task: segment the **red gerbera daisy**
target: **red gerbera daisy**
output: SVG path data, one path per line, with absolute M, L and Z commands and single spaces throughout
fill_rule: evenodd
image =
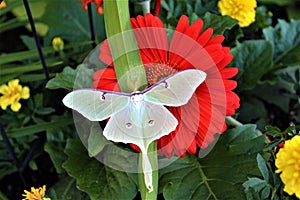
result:
M 145 16 L 139 16 L 135 19 L 131 19 L 132 26 L 137 39 L 138 45 L 147 76 L 148 86 L 153 84 L 165 77 L 178 71 L 194 68 L 204 71 L 207 75 L 206 79 L 197 89 L 194 97 L 186 105 L 179 107 L 170 107 L 168 108 L 177 119 L 179 123 L 175 131 L 157 140 L 159 153 L 165 154 L 167 157 L 171 157 L 174 151 L 178 156 L 184 156 L 186 151 L 192 154 L 196 153 L 197 147 L 204 148 L 214 140 L 214 135 L 226 131 L 225 116 L 233 115 L 239 106 L 239 97 L 232 91 L 238 84 L 232 80 L 227 80 L 237 74 L 238 68 L 224 68 L 232 61 L 232 56 L 228 47 L 223 47 L 221 44 L 224 39 L 223 35 L 211 38 L 214 30 L 210 28 L 202 32 L 203 25 L 203 21 L 199 19 L 189 26 L 188 17 L 182 16 L 179 21 L 169 45 L 166 31 L 161 20 L 157 17 L 148 14 Z M 95 72 L 93 76 L 93 87 L 98 89 L 120 91 L 113 66 L 113 62 L 107 40 L 100 47 L 100 59 L 110 66 Z
M 99 14 L 103 14 L 103 8 L 101 7 L 103 3 L 103 0 L 80 0 L 80 2 L 83 2 L 82 7 L 84 10 L 87 10 L 87 4 L 91 3 L 91 2 L 95 3 L 97 10 L 97 11 Z

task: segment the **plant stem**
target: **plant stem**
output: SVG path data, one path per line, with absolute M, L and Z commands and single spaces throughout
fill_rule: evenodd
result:
M 63 191 L 62 198 L 63 196 L 66 200 L 67 199 L 67 195 L 68 193 L 71 189 L 74 183 L 75 185 L 76 183 L 76 181 L 73 177 L 72 179 L 67 185 L 65 188 L 64 193 Z
M 0 194 L 0 199 L 3 200 L 9 200 L 1 191 Z
M 245 125 L 243 124 L 230 116 L 227 116 L 226 119 L 229 124 L 235 127 L 241 126 Z M 259 129 L 255 129 L 261 134 L 263 134 Z
M 39 55 L 43 69 L 45 76 L 47 81 L 50 80 L 49 72 L 48 71 L 42 50 L 38 35 L 37 34 L 34 22 L 29 5 L 28 1 L 27 0 L 23 0 L 24 5 L 28 18 L 31 28 L 35 41 Z
M 92 45 L 94 49 L 96 46 L 95 31 L 94 29 L 93 16 L 91 3 L 89 4 L 88 5 L 88 13 L 89 23 L 91 35 L 91 41 L 93 42 Z
M 18 169 L 19 175 L 20 178 L 23 184 L 26 185 L 26 182 L 23 176 L 23 171 L 21 171 L 18 160 L 12 145 L 9 140 L 7 135 L 0 121 L 0 130 L 2 138 L 4 142 L 5 143 L 8 150 L 17 169 Z
M 14 150 L 12 145 L 9 140 L 7 135 L 1 123 L 0 124 L 0 130 L 3 141 L 5 144 L 9 152 L 16 167 L 19 168 L 19 164 L 17 158 L 17 157 Z
M 239 126 L 243 126 L 243 124 L 230 116 L 227 116 L 226 119 L 229 124 L 236 127 Z
M 129 11 L 128 0 L 104 0 L 104 17 L 107 37 L 111 53 L 118 82 L 122 91 L 130 93 L 137 90 L 144 89 L 147 85 L 146 73 L 139 52 L 139 50 L 134 33 L 132 30 L 131 25 Z M 158 183 L 158 170 L 156 142 L 154 141 L 149 145 L 147 155 L 149 158 L 152 170 L 152 178 L 153 190 L 150 194 L 145 184 L 142 163 L 142 155 L 140 155 L 139 164 L 139 187 L 141 194 L 143 200 L 157 199 Z
M 104 10 L 105 8 L 104 17 L 107 37 L 110 49 L 114 64 L 114 67 L 119 84 L 122 91 L 130 93 L 145 88 L 147 84 L 146 74 L 139 52 L 139 50 L 134 33 L 132 30 L 130 20 L 128 0 L 105 0 L 104 3 Z
M 142 6 L 143 13 L 144 15 L 148 13 L 150 13 L 150 0 L 146 0 L 138 3 L 139 4 Z
M 157 199 L 158 187 L 158 166 L 157 153 L 157 148 L 156 141 L 155 141 L 151 143 L 148 148 L 148 154 L 152 169 L 152 175 L 153 191 L 149 193 L 147 188 L 145 184 L 143 171 L 142 166 L 142 152 L 140 153 L 139 162 L 139 175 L 138 173 L 139 181 L 139 189 L 141 194 L 142 200 L 153 200 Z

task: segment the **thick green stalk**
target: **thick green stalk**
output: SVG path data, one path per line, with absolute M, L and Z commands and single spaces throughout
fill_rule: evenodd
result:
M 120 87 L 123 92 L 132 92 L 140 89 L 144 89 L 147 84 L 146 74 L 143 65 L 139 52 L 135 36 L 132 30 L 130 21 L 129 8 L 128 0 L 104 0 L 104 17 L 107 37 L 109 42 L 110 49 L 112 56 L 117 77 Z
M 123 92 L 131 92 L 144 89 L 147 85 L 146 73 L 140 56 L 135 36 L 132 30 L 130 20 L 128 0 L 104 0 L 104 17 L 107 36 L 116 74 L 120 87 Z M 142 172 L 142 160 L 140 154 L 139 165 L 139 188 L 143 200 L 153 199 L 157 199 L 158 183 L 158 164 L 157 162 L 156 143 L 155 141 L 150 144 L 148 151 L 153 153 L 148 154 L 153 171 L 152 176 L 153 190 L 150 194 L 144 183 L 144 176 Z
M 142 172 L 142 153 L 140 153 L 139 162 L 139 187 L 142 199 L 145 200 L 153 200 L 157 199 L 158 187 L 158 167 L 157 152 L 156 154 L 157 148 L 156 141 L 155 141 L 151 143 L 148 148 L 148 154 L 151 165 L 153 170 L 152 174 L 153 190 L 151 193 L 149 193 L 144 181 L 144 175 Z

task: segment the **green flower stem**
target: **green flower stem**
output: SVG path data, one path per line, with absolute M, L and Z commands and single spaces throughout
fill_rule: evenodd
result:
M 146 74 L 144 68 L 139 52 L 137 43 L 133 32 L 131 27 L 128 0 L 104 0 L 104 17 L 107 37 L 114 64 L 116 74 L 120 87 L 123 92 L 132 92 L 138 90 L 144 89 L 147 84 Z
M 131 92 L 143 89 L 147 86 L 147 82 L 145 70 L 140 56 L 135 36 L 131 27 L 128 3 L 128 0 L 104 0 L 104 17 L 107 36 L 116 74 L 120 87 L 123 92 Z M 155 141 L 149 145 L 148 152 L 154 152 L 156 153 L 148 154 L 152 168 L 157 170 L 152 172 L 153 192 L 149 193 L 145 185 L 143 173 L 139 173 L 139 187 L 141 194 L 143 200 L 150 199 L 157 199 L 158 183 L 158 164 L 157 162 L 156 143 Z M 139 171 L 142 172 L 142 163 L 141 156 L 140 154 L 139 165 Z
M 153 191 L 150 193 L 149 193 L 144 181 L 144 175 L 142 172 L 142 153 L 140 153 L 139 162 L 139 172 L 140 172 L 138 176 L 139 178 L 139 189 L 143 200 L 153 200 L 157 199 L 158 187 L 158 167 L 157 152 L 156 154 L 157 148 L 156 141 L 155 141 L 151 143 L 148 148 L 148 154 L 151 165 L 153 170 L 152 173 Z
M 227 123 L 228 123 L 232 126 L 236 127 L 245 125 L 243 124 L 237 120 L 230 116 L 227 116 L 226 119 Z M 257 130 L 260 134 L 264 134 L 259 130 L 257 128 Z
M 144 15 L 148 13 L 150 13 L 150 0 L 145 0 L 147 1 L 138 2 L 138 5 L 139 3 L 142 7 L 143 13 Z
M 243 124 L 232 117 L 231 116 L 227 116 L 226 119 L 229 124 L 235 127 L 239 126 L 243 126 Z

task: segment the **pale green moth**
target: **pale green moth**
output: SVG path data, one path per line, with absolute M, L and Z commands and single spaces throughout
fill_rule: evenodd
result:
M 194 69 L 187 69 L 173 74 L 140 92 L 136 91 L 132 93 L 128 93 L 91 89 L 81 89 L 75 90 L 66 95 L 63 102 L 66 106 L 77 111 L 91 121 L 101 121 L 110 117 L 109 121 L 104 129 L 103 134 L 107 139 L 115 142 L 132 143 L 138 146 L 142 153 L 142 166 L 145 184 L 149 192 L 153 191 L 152 180 L 152 169 L 151 164 L 147 155 L 147 150 L 150 143 L 174 131 L 178 124 L 177 120 L 165 106 L 171 106 L 175 107 L 185 105 L 192 96 L 196 89 L 206 78 L 206 73 L 202 71 Z

